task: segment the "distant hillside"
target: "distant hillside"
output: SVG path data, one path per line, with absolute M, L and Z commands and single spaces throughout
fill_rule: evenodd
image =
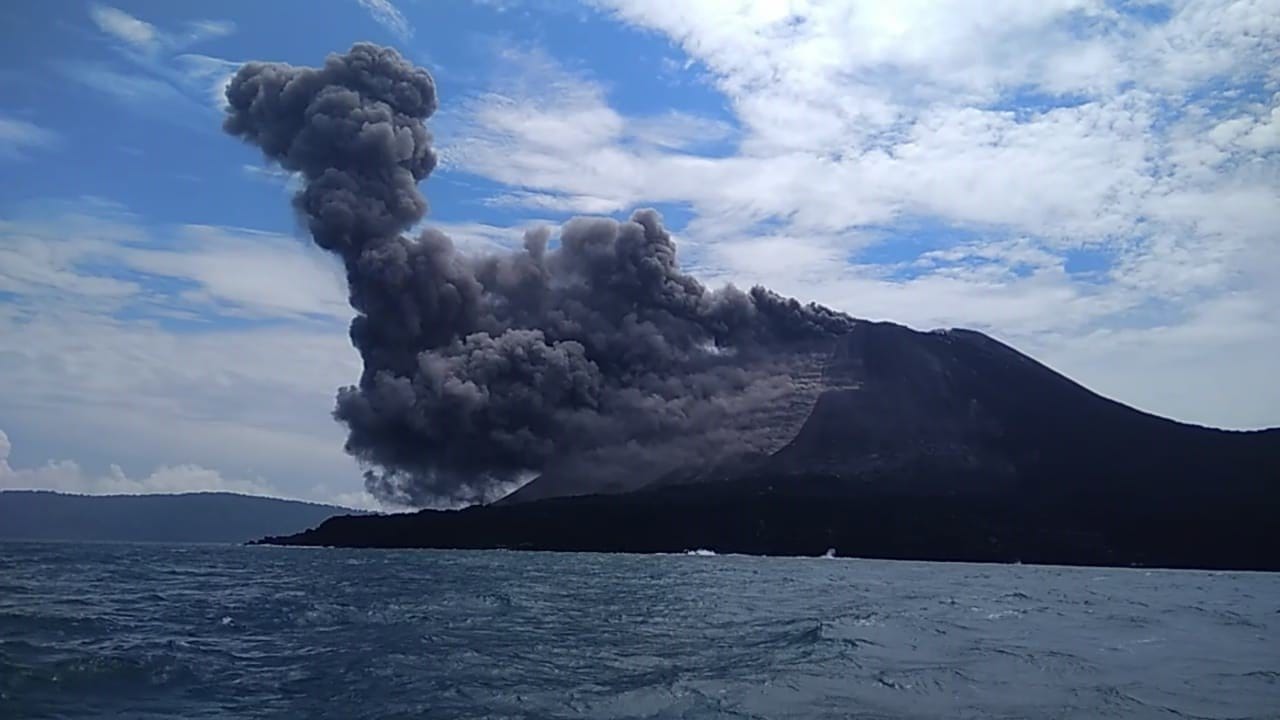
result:
M 219 542 L 240 543 L 267 535 L 297 533 L 316 526 L 332 515 L 354 513 L 350 509 L 334 506 L 229 493 L 201 493 L 134 495 L 76 495 L 45 491 L 0 491 L 0 539 L 115 541 Z

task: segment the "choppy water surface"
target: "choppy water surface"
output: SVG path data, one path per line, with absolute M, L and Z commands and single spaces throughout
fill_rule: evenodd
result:
M 584 555 L 494 552 L 357 551 L 201 546 L 0 544 L 0 717 L 364 718 L 1059 717 L 1280 717 L 1280 577 L 1276 575 L 733 557 Z

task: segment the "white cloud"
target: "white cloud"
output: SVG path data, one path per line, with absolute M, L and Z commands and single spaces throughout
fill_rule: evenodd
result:
M 1274 382 L 1276 357 L 1280 354 L 1280 325 L 1275 320 L 1275 310 L 1280 304 L 1275 293 L 1269 300 L 1248 294 L 1226 293 L 1193 306 L 1174 322 L 1146 327 L 1101 328 L 1081 335 L 1045 334 L 1029 337 L 1022 343 L 1024 349 L 1103 394 L 1122 399 L 1142 409 L 1197 423 L 1237 428 L 1276 427 L 1276 408 L 1280 407 L 1280 385 Z
M 373 19 L 402 41 L 408 41 L 413 35 L 413 28 L 400 10 L 389 0 L 357 0 L 371 15 Z
M 0 220 L 0 291 L 11 297 L 0 309 L 0 426 L 36 439 L 46 455 L 122 466 L 126 478 L 157 484 L 169 474 L 151 478 L 154 468 L 198 465 L 228 478 L 266 478 L 270 485 L 294 496 L 306 496 L 312 486 L 322 482 L 336 494 L 361 490 L 360 470 L 342 451 L 343 430 L 330 417 L 335 389 L 358 379 L 359 361 L 346 336 L 345 288 L 337 266 L 301 240 L 273 234 L 204 225 L 148 230 L 120 207 L 85 198 L 72 204 L 43 204 L 26 217 Z
M 1280 416 L 1259 411 L 1259 401 L 1192 381 L 1232 368 L 1241 384 L 1273 385 L 1255 358 L 1276 338 L 1275 324 L 1242 319 L 1242 308 L 1280 307 L 1280 266 L 1261 258 L 1280 256 L 1280 154 L 1280 73 L 1268 59 L 1280 56 L 1280 4 L 1273 0 L 1225 0 L 1125 6 L 1100 0 L 911 2 L 674 3 L 610 0 L 600 3 L 615 19 L 669 36 L 728 100 L 738 126 L 727 130 L 677 107 L 664 119 L 627 116 L 611 104 L 604 80 L 562 67 L 537 50 L 505 53 L 492 92 L 472 97 L 440 132 L 447 163 L 506 185 L 491 201 L 550 213 L 619 212 L 654 202 L 689 207 L 694 217 L 680 232 L 681 257 L 711 282 L 762 283 L 860 315 L 917 323 L 976 326 L 1083 370 L 1081 380 L 1181 418 L 1234 426 L 1280 423 Z M 1153 391 L 1169 374 L 1130 374 L 1122 368 L 1142 365 L 1142 341 L 1159 350 L 1183 376 L 1181 400 Z M 1199 348 L 1214 321 L 1232 329 L 1230 349 Z M 1107 363 L 1088 360 L 1073 345 L 1104 344 Z M 679 127 L 722 145 L 702 154 Z M 1072 267 L 1077 256 L 1093 266 L 1085 272 Z
M 87 474 L 76 462 L 69 460 L 51 460 L 40 466 L 25 468 L 12 468 L 8 461 L 12 447 L 6 433 L 0 428 L 0 489 L 37 489 L 86 494 L 122 494 L 175 493 L 205 491 L 221 491 L 280 497 L 280 493 L 260 479 L 242 480 L 225 478 L 216 471 L 196 465 L 161 466 L 144 477 L 131 478 L 117 465 L 111 465 L 104 475 Z
M 211 56 L 180 51 L 194 44 L 231 34 L 235 29 L 233 22 L 217 20 L 199 20 L 187 22 L 179 28 L 162 29 L 111 6 L 90 5 L 90 18 L 110 40 L 119 57 L 128 64 L 129 69 L 121 69 L 114 62 L 63 60 L 57 66 L 67 77 L 125 102 L 132 109 L 143 111 L 160 109 L 164 118 L 181 122 L 193 122 L 188 116 L 192 110 L 206 115 L 210 110 L 221 111 L 225 102 L 223 91 L 238 63 Z M 208 119 L 194 121 L 206 125 Z
M 1230 150 L 1236 149 L 1261 153 L 1272 150 L 1280 149 L 1280 96 L 1272 98 L 1272 107 L 1254 115 L 1246 115 L 1221 122 L 1210 131 L 1209 137 L 1219 147 Z
M 707 194 L 695 189 L 702 182 L 732 182 L 732 168 L 694 156 L 669 153 L 672 148 L 694 149 L 701 144 L 723 139 L 732 132 L 724 123 L 683 112 L 670 112 L 647 117 L 626 118 L 608 105 L 603 87 L 584 76 L 566 69 L 538 50 L 504 50 L 500 56 L 499 81 L 490 92 L 463 100 L 460 108 L 440 126 L 443 165 L 490 177 L 512 188 L 497 201 L 557 212 L 602 213 L 624 210 L 641 201 L 682 200 Z
M 187 23 L 184 30 L 174 36 L 176 39 L 171 43 L 177 47 L 181 47 L 205 40 L 226 36 L 235 32 L 236 26 L 233 22 L 225 20 L 210 20 L 206 19 L 192 21 Z
M 114 7 L 95 4 L 90 7 L 90 16 L 100 29 L 120 40 L 143 49 L 151 50 L 159 43 L 159 34 L 154 26 Z
M 694 149 L 703 144 L 728 139 L 733 133 L 732 127 L 725 122 L 696 116 L 688 113 L 673 110 L 664 114 L 652 117 L 635 119 L 630 125 L 630 134 L 640 143 L 673 150 Z
M 315 315 L 344 320 L 351 316 L 345 298 L 345 282 L 337 265 L 330 256 L 300 240 L 275 234 L 241 229 L 189 225 L 178 228 L 175 239 L 162 249 L 129 248 L 120 254 L 121 263 L 137 271 L 190 281 L 197 290 L 184 296 L 188 300 L 204 299 L 260 316 L 300 316 Z
M 1229 89 L 1263 76 L 1280 47 L 1280 5 L 1272 0 L 1178 5 L 1168 23 L 1151 22 L 1100 1 L 949 3 L 798 2 L 772 5 L 749 3 L 653 3 L 611 2 L 622 19 L 667 33 L 714 72 L 719 87 L 733 102 L 745 133 L 737 162 L 712 165 L 689 197 L 706 214 L 724 214 L 745 207 L 753 214 L 815 229 L 843 229 L 910 215 L 935 215 L 949 222 L 990 224 L 1081 243 L 1133 233 L 1149 202 L 1178 189 L 1184 178 L 1163 178 L 1153 165 L 1170 150 L 1166 142 L 1206 108 L 1185 105 L 1182 94 L 1211 79 Z M 1220 132 L 1242 148 L 1266 149 L 1275 133 L 1266 123 L 1277 101 Z M 720 172 L 761 179 L 741 187 L 704 180 Z M 628 201 L 667 200 L 631 181 Z M 673 158 L 662 158 L 662 171 L 680 168 Z M 1044 101 L 1066 101 L 1068 106 L 1036 109 Z M 654 172 L 650 183 L 662 183 L 670 172 Z M 596 182 L 605 189 L 628 181 Z M 618 162 L 617 174 L 632 174 Z
M 455 245 L 464 252 L 481 253 L 490 253 L 500 251 L 509 251 L 521 247 L 525 233 L 529 230 L 554 224 L 550 221 L 535 219 L 528 219 L 509 227 L 476 222 L 440 222 L 429 220 L 425 221 L 410 231 L 411 235 L 427 227 L 438 230 L 448 235 Z
M 318 328 L 269 326 L 240 328 L 203 315 L 174 328 L 164 323 L 122 320 L 90 312 L 41 308 L 26 310 L 9 307 L 0 316 L 0 377 L 0 425 L 38 440 L 37 446 L 53 457 L 68 456 L 99 465 L 118 464 L 132 477 L 146 477 L 154 467 L 198 465 L 232 478 L 262 478 L 286 495 L 303 496 L 318 482 L 345 493 L 361 489 L 360 470 L 342 451 L 343 431 L 330 417 L 335 389 L 357 379 L 360 365 L 340 326 Z
M 0 158 L 8 158 L 12 159 L 24 157 L 27 151 L 51 147 L 59 143 L 59 136 L 55 132 L 23 120 L 0 115 Z
M 143 53 L 150 53 L 164 47 L 174 50 L 205 40 L 229 35 L 236 29 L 233 22 L 222 20 L 199 20 L 188 22 L 181 31 L 165 31 L 118 8 L 95 3 L 89 6 L 90 18 L 101 31 L 132 48 Z
M 210 313 L 261 319 L 291 319 L 314 318 L 343 322 L 350 316 L 345 297 L 345 284 L 337 263 L 308 242 L 288 236 L 236 228 L 195 225 L 178 226 L 162 232 L 148 231 L 133 224 L 133 218 L 119 207 L 103 206 L 87 212 L 56 214 L 36 220 L 0 220 L 0 290 L 16 294 L 26 303 L 78 308 L 91 301 L 96 312 L 115 312 L 123 308 L 150 315 Z M 159 280 L 176 281 L 164 290 L 158 289 Z
M 308 488 L 284 491 L 261 477 L 229 478 L 217 470 L 192 463 L 159 466 L 145 473 L 132 476 L 117 464 L 109 464 L 102 473 L 89 472 L 74 460 L 49 460 L 27 467 L 15 467 L 11 464 L 12 444 L 6 432 L 0 428 L 0 490 L 47 490 L 76 494 L 99 495 L 211 492 L 227 492 L 325 503 L 347 508 L 376 511 L 400 511 L 407 508 L 382 503 L 364 490 L 334 491 L 329 485 L 321 483 Z
M 128 297 L 140 292 L 140 288 L 136 283 L 115 278 L 80 274 L 73 269 L 72 262 L 79 249 L 47 244 L 29 236 L 8 236 L 4 246 L 0 246 L 0 291 L 26 296 L 66 294 L 83 297 L 91 297 L 106 301 Z
M 211 107 L 222 111 L 226 104 L 225 90 L 235 72 L 239 69 L 240 63 L 200 54 L 186 53 L 175 57 L 173 61 L 183 85 L 198 92 L 202 87 L 206 100 Z
M 243 164 L 242 169 L 245 174 L 251 178 L 278 185 L 292 195 L 302 188 L 302 179 L 300 174 L 289 171 L 275 165 Z

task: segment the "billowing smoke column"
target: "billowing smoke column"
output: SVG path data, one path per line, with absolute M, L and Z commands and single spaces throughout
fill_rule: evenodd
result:
M 797 349 L 844 332 L 852 322 L 846 315 L 780 297 L 764 288 L 710 290 L 678 269 L 674 244 L 654 210 L 638 210 L 627 223 L 603 218 L 576 218 L 561 227 L 556 248 L 547 230 L 529 232 L 517 253 L 479 256 L 459 254 L 447 236 L 431 229 L 412 239 L 401 234 L 425 216 L 427 205 L 417 186 L 437 164 L 424 122 L 438 106 L 433 79 L 391 49 L 358 43 L 346 54 L 329 56 L 319 69 L 255 62 L 242 66 L 227 89 L 226 131 L 261 148 L 267 158 L 305 178 L 294 203 L 318 245 L 342 258 L 355 314 L 349 333 L 365 367 L 357 385 L 340 389 L 334 415 L 350 429 L 346 449 L 367 467 L 366 484 L 376 496 L 420 506 L 445 498 L 488 499 L 500 488 L 558 462 L 586 457 L 601 472 L 639 456 L 677 461 L 755 450 L 751 432 L 734 424 L 787 393 Z

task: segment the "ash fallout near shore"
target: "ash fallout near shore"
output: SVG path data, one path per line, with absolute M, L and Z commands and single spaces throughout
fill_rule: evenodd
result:
M 354 316 L 349 333 L 364 365 L 357 384 L 339 389 L 334 416 L 349 428 L 346 449 L 366 467 L 366 486 L 376 497 L 420 506 L 444 499 L 489 501 L 521 479 L 566 463 L 603 476 L 741 453 L 770 451 L 776 435 L 762 419 L 785 398 L 811 398 L 818 389 L 802 375 L 855 320 L 833 310 L 781 297 L 765 288 L 709 290 L 678 267 L 674 243 L 654 210 L 639 210 L 625 223 L 606 218 L 574 218 L 553 234 L 547 228 L 528 232 L 519 252 L 477 255 L 460 253 L 445 234 L 430 229 L 413 238 L 403 234 L 427 214 L 427 202 L 417 186 L 437 165 L 425 121 L 438 108 L 433 77 L 388 48 L 362 43 L 314 68 L 252 61 L 239 69 L 227 88 L 226 132 L 261 148 L 266 157 L 305 179 L 293 202 L 317 245 L 342 259 Z

